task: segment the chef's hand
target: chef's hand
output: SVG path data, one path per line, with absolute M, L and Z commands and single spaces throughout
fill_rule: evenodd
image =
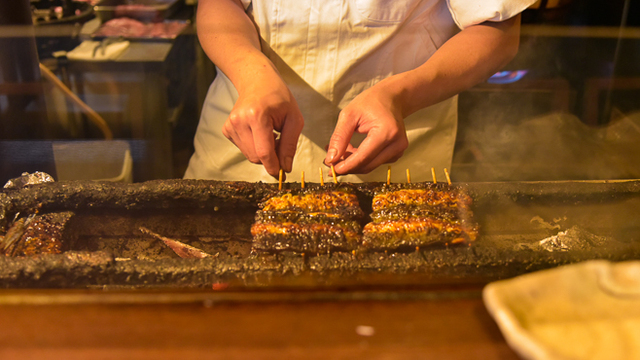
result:
M 249 87 L 243 89 L 222 129 L 223 134 L 236 145 L 250 162 L 263 165 L 269 174 L 277 178 L 280 169 L 290 173 L 296 149 L 298 138 L 304 125 L 304 121 L 296 101 L 289 90 L 280 77 L 276 75 L 261 74 Z M 280 133 L 278 140 L 274 130 Z
M 383 81 L 359 94 L 354 100 L 340 112 L 336 127 L 331 137 L 325 162 L 326 165 L 334 165 L 336 172 L 340 174 L 355 173 L 368 173 L 383 164 L 397 161 L 403 154 L 408 145 L 408 141 L 404 125 L 402 112 L 390 92 L 386 89 Z M 355 132 L 366 134 L 365 138 L 357 149 L 349 143 Z

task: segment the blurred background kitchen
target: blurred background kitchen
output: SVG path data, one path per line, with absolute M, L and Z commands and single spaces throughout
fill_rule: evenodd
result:
M 104 180 L 129 182 L 182 177 L 193 150 L 193 138 L 206 92 L 216 71 L 199 46 L 194 23 L 197 0 L 13 0 L 0 3 L 0 185 L 24 172 L 45 171 L 58 180 Z M 628 0 L 593 1 L 541 0 L 523 13 L 520 50 L 516 58 L 499 74 L 460 95 L 458 136 L 451 173 L 454 181 L 569 180 L 640 178 L 640 2 Z

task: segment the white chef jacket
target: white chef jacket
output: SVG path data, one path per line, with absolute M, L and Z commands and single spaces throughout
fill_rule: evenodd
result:
M 305 121 L 304 129 L 299 139 L 291 173 L 287 175 L 287 180 L 299 181 L 303 170 L 308 182 L 319 182 L 319 167 L 323 167 L 325 176 L 331 176 L 323 164 L 330 138 L 336 125 L 339 112 L 358 94 L 386 77 L 413 69 L 421 65 L 446 41 L 463 28 L 486 21 L 503 21 L 521 12 L 536 0 L 252 0 L 243 0 L 247 12 L 257 25 L 263 52 L 275 65 L 297 101 Z M 250 163 L 236 146 L 222 135 L 222 128 L 239 95 L 230 80 L 219 70 L 207 94 L 194 142 L 195 150 L 184 178 L 274 182 L 274 178 L 267 173 L 262 165 Z M 393 164 L 391 181 L 405 182 L 405 169 L 410 169 L 413 181 L 431 180 L 431 167 L 436 168 L 438 178 L 444 180 L 443 168 L 450 168 L 457 128 L 457 96 L 418 111 L 404 119 L 409 145 L 401 159 Z M 365 175 L 347 175 L 339 177 L 342 182 L 386 181 L 386 164 Z M 364 137 L 357 135 L 352 144 L 356 145 Z

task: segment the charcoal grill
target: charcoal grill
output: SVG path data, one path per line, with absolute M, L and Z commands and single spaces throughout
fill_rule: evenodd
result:
M 0 286 L 4 288 L 69 288 L 198 289 L 202 288 L 235 289 L 426 289 L 442 285 L 479 285 L 529 272 L 591 259 L 628 260 L 640 258 L 640 180 L 488 183 L 458 184 L 474 198 L 473 212 L 480 227 L 480 236 L 472 246 L 436 246 L 403 253 L 372 252 L 317 254 L 252 254 L 250 228 L 259 201 L 277 191 L 277 184 L 191 180 L 159 180 L 133 184 L 75 181 L 42 184 L 0 192 L 0 233 L 4 233 L 16 215 L 71 211 L 75 214 L 65 226 L 63 235 L 64 253 L 29 257 L 0 257 Z M 140 227 L 199 248 L 214 256 L 203 259 L 181 259 L 160 241 L 141 232 Z M 366 213 L 374 189 L 383 183 L 352 184 Z M 288 183 L 287 187 L 299 187 L 299 183 Z

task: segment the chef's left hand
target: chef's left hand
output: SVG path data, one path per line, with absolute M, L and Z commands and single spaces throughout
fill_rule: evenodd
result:
M 380 165 L 397 161 L 403 154 L 408 145 L 408 141 L 404 125 L 402 113 L 392 95 L 385 86 L 385 80 L 359 94 L 354 100 L 340 112 L 336 127 L 331 137 L 325 162 L 326 166 L 334 164 L 336 172 L 340 174 L 357 173 L 363 174 L 370 172 Z M 366 134 L 365 138 L 357 148 L 350 145 L 350 140 L 355 132 Z

